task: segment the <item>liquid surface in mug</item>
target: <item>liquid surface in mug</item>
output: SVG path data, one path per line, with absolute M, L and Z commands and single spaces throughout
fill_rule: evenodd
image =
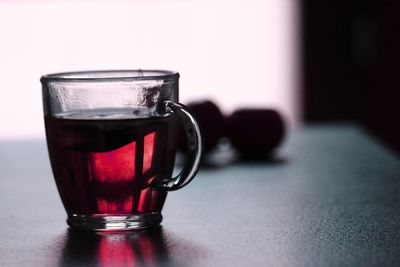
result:
M 46 133 L 49 153 L 54 176 L 61 198 L 68 214 L 83 214 L 114 215 L 140 214 L 161 211 L 166 197 L 166 192 L 153 189 L 149 185 L 152 180 L 171 177 L 175 159 L 176 123 L 174 116 L 144 118 L 124 110 L 100 110 L 96 111 L 62 114 L 55 117 L 45 117 Z

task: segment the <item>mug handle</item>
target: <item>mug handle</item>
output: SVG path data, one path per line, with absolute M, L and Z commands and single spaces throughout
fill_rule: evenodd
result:
M 162 101 L 157 106 L 157 111 L 161 114 L 171 113 L 176 115 L 183 125 L 188 139 L 188 150 L 186 162 L 181 171 L 176 177 L 168 178 L 155 179 L 151 182 L 150 186 L 156 189 L 159 189 L 167 191 L 175 191 L 185 186 L 193 180 L 198 170 L 203 148 L 200 129 L 198 124 L 195 119 L 186 106 L 182 104 L 170 101 Z

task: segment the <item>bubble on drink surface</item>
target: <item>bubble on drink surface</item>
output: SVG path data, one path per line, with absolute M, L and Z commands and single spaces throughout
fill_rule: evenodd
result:
M 132 113 L 134 118 L 143 118 L 150 117 L 152 114 L 152 110 L 148 109 L 150 108 L 143 107 L 139 107 L 134 109 L 133 108 Z
M 139 118 L 144 118 L 150 116 L 152 110 L 148 108 L 144 107 L 137 107 L 133 108 L 108 108 L 94 109 L 78 110 L 66 112 L 62 112 L 54 114 L 53 117 L 65 119 L 88 120 L 97 120 L 95 119 L 102 120 L 120 119 Z

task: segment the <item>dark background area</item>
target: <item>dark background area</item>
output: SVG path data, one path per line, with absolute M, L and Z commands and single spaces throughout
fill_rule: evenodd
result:
M 400 93 L 400 20 L 399 16 L 400 8 L 400 2 L 387 0 L 367 0 L 333 1 L 303 0 L 301 8 L 303 32 L 302 41 L 304 116 L 306 123 L 312 123 L 330 121 L 356 121 L 366 127 L 370 132 L 400 155 L 400 111 L 399 107 Z

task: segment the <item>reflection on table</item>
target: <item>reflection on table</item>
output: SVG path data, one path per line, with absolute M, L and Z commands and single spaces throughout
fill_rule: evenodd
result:
M 74 266 L 79 265 L 83 266 L 87 265 L 104 266 L 155 266 L 169 264 L 168 252 L 163 233 L 162 227 L 150 230 L 131 231 L 123 232 L 94 232 L 73 230 L 69 229 L 67 233 L 67 239 L 60 258 L 59 266 Z

